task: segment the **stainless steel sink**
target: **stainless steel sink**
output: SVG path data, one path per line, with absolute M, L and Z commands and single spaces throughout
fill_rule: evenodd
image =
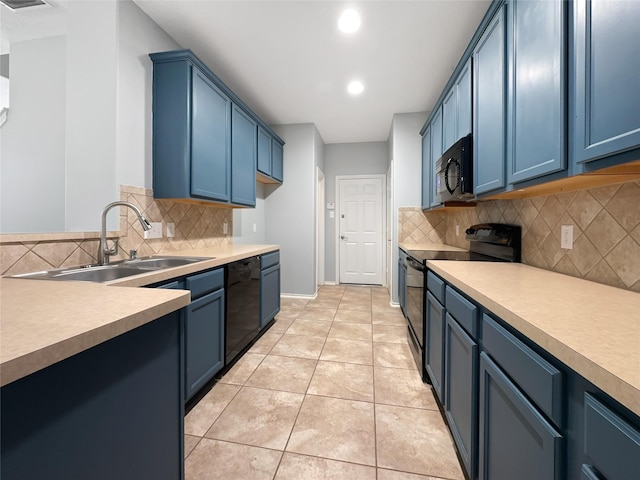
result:
M 105 282 L 144 273 L 191 264 L 201 261 L 212 259 L 216 257 L 171 257 L 153 256 L 130 260 L 126 260 L 105 265 L 91 265 L 70 269 L 61 269 L 21 274 L 12 276 L 12 278 L 38 279 L 49 280 L 76 281 Z
M 136 268 L 151 269 L 159 269 L 176 267 L 211 259 L 212 257 L 147 257 L 131 260 L 127 260 L 122 263 L 128 266 L 135 266 Z

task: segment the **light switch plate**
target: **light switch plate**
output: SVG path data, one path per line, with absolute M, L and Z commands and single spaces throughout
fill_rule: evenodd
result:
M 172 238 L 175 237 L 175 224 L 173 223 L 167 223 L 166 226 L 166 235 L 168 238 Z
M 561 225 L 561 249 L 573 249 L 573 225 Z
M 150 230 L 144 232 L 144 237 L 145 239 L 149 239 L 162 238 L 162 222 L 150 222 L 151 228 Z
M 229 223 L 225 222 L 223 224 L 223 233 L 224 235 L 228 234 L 228 224 Z

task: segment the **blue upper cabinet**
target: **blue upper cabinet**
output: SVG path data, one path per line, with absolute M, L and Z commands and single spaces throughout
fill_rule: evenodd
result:
M 258 172 L 258 180 L 263 183 L 282 183 L 283 179 L 283 149 L 282 144 L 267 132 L 262 127 L 258 126 L 258 164 L 257 168 Z
M 456 84 L 449 91 L 445 97 L 442 104 L 443 138 L 443 148 L 445 152 L 457 139 L 457 116 L 458 114 L 457 103 L 458 97 Z
M 222 82 L 189 50 L 174 51 L 150 54 L 153 64 L 153 181 L 154 197 L 178 200 L 201 200 L 241 206 L 255 206 L 257 164 L 259 147 L 262 153 L 267 152 L 272 175 L 278 170 L 273 161 L 273 145 L 278 144 L 280 151 L 278 182 L 282 182 L 282 141 Z M 258 127 L 267 138 L 267 148 L 259 135 Z
M 573 136 L 573 161 L 578 164 L 640 147 L 640 2 L 634 1 L 610 2 L 593 2 L 586 0 L 574 0 L 573 59 L 570 92 L 573 121 L 569 129 Z
M 507 5 L 508 10 L 507 35 L 509 86 L 507 124 L 507 158 L 508 184 L 521 182 L 566 169 L 565 126 L 566 122 L 565 107 L 566 76 L 565 61 L 565 32 L 566 2 L 556 1 L 509 1 Z
M 257 170 L 264 175 L 271 176 L 271 165 L 272 161 L 271 148 L 272 148 L 271 141 L 272 143 L 271 137 L 262 127 L 258 127 L 257 136 Z
M 191 67 L 192 73 L 191 130 L 191 196 L 226 202 L 230 200 L 230 178 L 231 180 L 229 137 L 231 130 L 230 118 L 231 100 L 223 93 L 196 67 Z M 154 193 L 157 197 L 162 192 L 156 192 L 159 186 L 167 182 L 171 182 L 172 178 L 164 178 L 161 171 L 157 171 L 158 182 L 154 183 Z M 163 157 L 163 152 L 159 149 L 155 157 Z M 158 158 L 158 162 L 169 163 L 170 159 L 162 160 Z M 158 142 L 164 141 L 158 138 Z
M 426 209 L 430 208 L 430 198 L 432 180 L 431 173 L 431 129 L 429 125 L 422 133 L 422 190 L 421 205 L 422 209 Z
M 283 182 L 283 144 L 279 142 L 274 138 L 272 141 L 272 178 L 281 183 Z
M 506 94 L 505 73 L 505 19 L 506 5 L 502 5 L 497 12 L 479 41 L 473 53 L 474 85 L 474 102 L 473 125 L 474 137 L 473 148 L 475 185 L 474 190 L 476 195 L 505 187 L 505 98 Z
M 436 169 L 435 167 L 443 152 L 443 125 L 442 108 L 439 106 L 436 113 L 433 117 L 430 123 L 431 133 L 431 160 L 430 171 L 435 173 Z M 432 173 L 430 181 L 431 185 L 430 190 L 430 206 L 433 207 L 441 205 L 442 201 L 437 189 L 435 175 Z
M 251 117 L 238 106 L 233 103 L 232 112 L 232 141 L 231 145 L 232 157 L 231 167 L 232 169 L 231 201 L 235 204 L 249 206 L 255 206 L 256 202 L 256 192 L 255 177 L 257 157 L 257 124 Z
M 469 59 L 453 85 L 445 97 L 442 104 L 443 118 L 443 143 L 442 148 L 443 152 L 453 145 L 457 140 L 471 133 L 472 123 L 472 92 L 471 69 L 471 59 Z

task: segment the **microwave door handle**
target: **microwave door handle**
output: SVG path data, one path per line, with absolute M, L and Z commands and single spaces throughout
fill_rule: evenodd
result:
M 453 194 L 455 190 L 459 184 L 460 178 L 459 180 L 459 174 L 455 174 L 458 178 L 456 178 L 456 185 L 452 188 L 449 183 L 449 170 L 452 166 L 453 163 L 457 163 L 453 158 L 449 158 L 446 165 L 444 174 L 445 180 L 445 185 L 447 189 L 450 194 Z

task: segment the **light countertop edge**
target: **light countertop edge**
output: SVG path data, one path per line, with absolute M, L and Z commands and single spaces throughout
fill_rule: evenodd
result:
M 428 267 L 497 317 L 501 319 L 633 412 L 640 416 L 640 316 L 637 311 L 640 306 L 640 294 L 522 264 L 484 262 L 427 261 Z
M 279 245 L 232 245 L 162 253 L 161 256 L 195 256 L 216 258 L 179 267 L 165 269 L 103 283 L 58 281 L 0 278 L 0 387 L 5 385 L 111 339 L 188 305 L 190 301 L 190 292 L 186 290 L 131 288 L 145 286 L 222 266 L 226 264 L 279 249 Z
M 410 250 L 427 251 L 459 251 L 463 252 L 468 250 L 463 248 L 457 247 L 451 245 L 439 243 L 418 243 L 402 242 L 397 245 L 406 252 Z

